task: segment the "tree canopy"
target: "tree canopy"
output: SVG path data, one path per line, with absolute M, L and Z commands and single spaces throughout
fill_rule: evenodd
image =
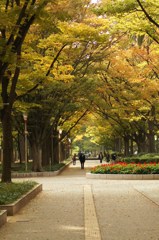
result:
M 79 141 L 82 134 L 94 144 L 103 146 L 106 150 L 110 149 L 122 152 L 126 155 L 132 154 L 137 147 L 138 152 L 147 151 L 152 152 L 157 151 L 154 138 L 158 137 L 159 120 L 158 65 L 159 24 L 158 19 L 159 4 L 157 0 L 144 1 L 140 0 L 105 0 L 93 2 L 86 0 L 70 1 L 62 0 L 51 1 L 43 0 L 38 1 L 26 0 L 8 1 L 3 0 L 0 4 L 0 82 L 1 96 L 0 100 L 4 158 L 2 181 L 11 181 L 11 169 L 13 142 L 12 135 L 14 128 L 21 134 L 23 133 L 21 121 L 23 112 L 28 112 L 28 137 L 32 151 L 34 170 L 38 171 L 42 170 L 44 146 L 47 141 L 51 142 L 52 148 L 56 154 L 51 158 L 58 162 L 58 142 L 67 143 L 68 137 Z M 63 128 L 63 135 L 59 138 L 58 134 L 59 128 Z M 51 156 L 47 155 L 46 160 Z

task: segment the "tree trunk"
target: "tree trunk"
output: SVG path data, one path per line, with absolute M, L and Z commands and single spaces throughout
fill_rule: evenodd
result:
M 117 152 L 121 152 L 121 138 L 116 138 L 115 141 L 115 151 Z
M 19 160 L 21 164 L 22 162 L 24 158 L 25 157 L 21 157 L 24 156 L 24 148 L 23 146 L 23 150 L 22 152 L 21 145 L 21 136 L 22 135 L 18 134 L 18 150 Z M 22 138 L 24 139 L 24 137 Z M 22 141 L 24 142 L 24 140 Z M 24 144 L 23 143 L 23 145 L 24 145 Z
M 59 162 L 59 143 L 58 136 L 59 135 L 55 134 L 53 136 L 53 164 L 58 164 Z
M 149 153 L 155 153 L 155 147 L 154 134 L 152 133 L 148 135 L 148 139 L 149 147 L 148 145 Z
M 32 145 L 32 149 L 33 163 L 32 170 L 36 172 L 41 172 L 42 170 L 42 149 L 40 145 L 34 142 Z
M 124 154 L 125 156 L 129 156 L 129 137 L 125 136 L 124 139 Z
M 2 177 L 2 182 L 11 182 L 11 166 L 13 155 L 13 146 L 12 129 L 12 122 L 11 111 L 9 107 L 8 106 L 3 110 L 2 117 L 2 121 L 3 139 L 3 160 Z
M 133 139 L 131 137 L 130 142 L 131 140 L 130 145 L 130 154 L 133 155 L 134 153 L 134 152 Z
M 51 148 L 50 135 L 47 140 L 43 143 L 42 148 L 42 166 L 46 166 L 50 164 L 51 156 Z
M 136 142 L 138 149 L 138 153 L 145 153 L 146 151 L 146 143 L 147 142 L 143 141 L 143 139 L 139 137 L 139 138 Z
M 147 134 L 148 141 L 148 145 L 149 153 L 154 153 L 155 151 L 155 146 L 154 131 L 154 125 L 153 121 L 149 121 L 148 123 L 149 129 L 149 134 Z
M 134 141 L 136 142 L 138 150 L 138 153 L 142 153 L 147 152 L 146 141 L 146 135 L 144 131 L 139 131 L 138 133 L 134 134 Z

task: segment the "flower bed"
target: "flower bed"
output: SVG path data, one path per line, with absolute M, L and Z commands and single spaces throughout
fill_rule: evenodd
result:
M 159 174 L 159 164 L 155 163 L 150 163 L 138 164 L 134 163 L 126 164 L 128 163 L 117 162 L 119 163 L 105 164 L 93 167 L 91 170 L 91 173 L 96 174 Z

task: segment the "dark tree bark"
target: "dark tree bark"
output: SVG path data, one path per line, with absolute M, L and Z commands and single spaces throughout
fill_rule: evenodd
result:
M 124 139 L 124 154 L 125 156 L 129 156 L 129 146 L 130 148 L 129 143 L 129 136 L 125 136 Z
M 27 12 L 30 7 L 29 4 L 34 5 L 36 2 L 36 0 L 25 0 L 22 6 L 16 21 L 15 25 L 9 34 L 6 33 L 6 28 L 2 29 L 2 36 L 6 44 L 3 48 L 0 53 L 0 82 L 2 85 L 2 92 L 1 97 L 2 95 L 3 108 L 0 113 L 1 113 L 1 117 L 3 132 L 3 159 L 2 182 L 11 182 L 11 165 L 13 154 L 12 147 L 13 149 L 12 130 L 12 116 L 11 118 L 12 110 L 12 106 L 16 99 L 16 90 L 17 82 L 19 77 L 20 69 L 20 62 L 21 48 L 30 27 L 34 21 L 36 17 L 35 12 L 28 14 Z M 11 54 L 17 55 L 16 66 L 12 73 L 9 69 L 11 64 L 9 59 L 8 61 L 4 60 L 8 54 L 7 49 L 10 49 Z M 11 1 L 6 0 L 6 12 Z M 15 2 L 19 7 L 20 1 L 16 0 Z M 44 5 L 47 3 L 45 2 L 42 4 Z M 37 13 L 39 10 L 37 7 Z M 7 35 L 9 36 L 7 40 Z
M 51 153 L 51 139 L 49 135 L 48 137 L 44 143 L 43 142 L 42 149 L 42 166 L 46 166 L 50 164 L 51 160 L 51 156 L 52 158 Z
M 58 164 L 59 162 L 59 144 L 58 133 L 59 132 L 55 131 L 53 133 L 53 164 Z
M 33 163 L 32 170 L 36 172 L 41 172 L 42 170 L 42 149 L 41 145 L 36 142 L 32 142 L 31 146 L 33 159 Z
M 11 114 L 11 110 L 8 106 L 4 108 L 6 109 L 3 109 L 5 112 L 6 113 L 2 114 L 1 122 L 2 121 L 3 139 L 3 160 L 2 177 L 2 182 L 11 182 L 11 165 L 13 158 L 13 146 L 12 129 L 12 121 Z
M 137 143 L 138 153 L 147 152 L 146 143 L 146 136 L 145 132 L 141 131 L 138 133 L 134 134 L 136 145 Z

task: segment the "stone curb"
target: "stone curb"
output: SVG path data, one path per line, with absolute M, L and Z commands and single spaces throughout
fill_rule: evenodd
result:
M 37 185 L 32 189 L 24 195 L 19 199 L 13 203 L 12 204 L 0 205 L 0 210 L 7 210 L 7 214 L 8 216 L 12 216 L 16 213 L 23 207 L 32 199 L 40 192 L 42 191 L 42 184 L 39 184 Z
M 22 173 L 12 173 L 12 178 L 24 178 L 39 177 L 51 177 L 59 175 L 65 168 L 69 166 L 69 164 L 73 161 L 68 162 L 65 166 L 64 166 L 60 169 L 56 171 L 44 172 L 38 172 Z M 0 173 L 0 177 L 1 179 L 1 175 Z
M 2 212 L 0 209 L 0 227 L 6 223 L 7 221 L 7 211 L 6 210 L 2 210 Z
M 86 177 L 90 179 L 99 179 L 116 180 L 159 180 L 159 174 L 98 174 L 86 173 Z

